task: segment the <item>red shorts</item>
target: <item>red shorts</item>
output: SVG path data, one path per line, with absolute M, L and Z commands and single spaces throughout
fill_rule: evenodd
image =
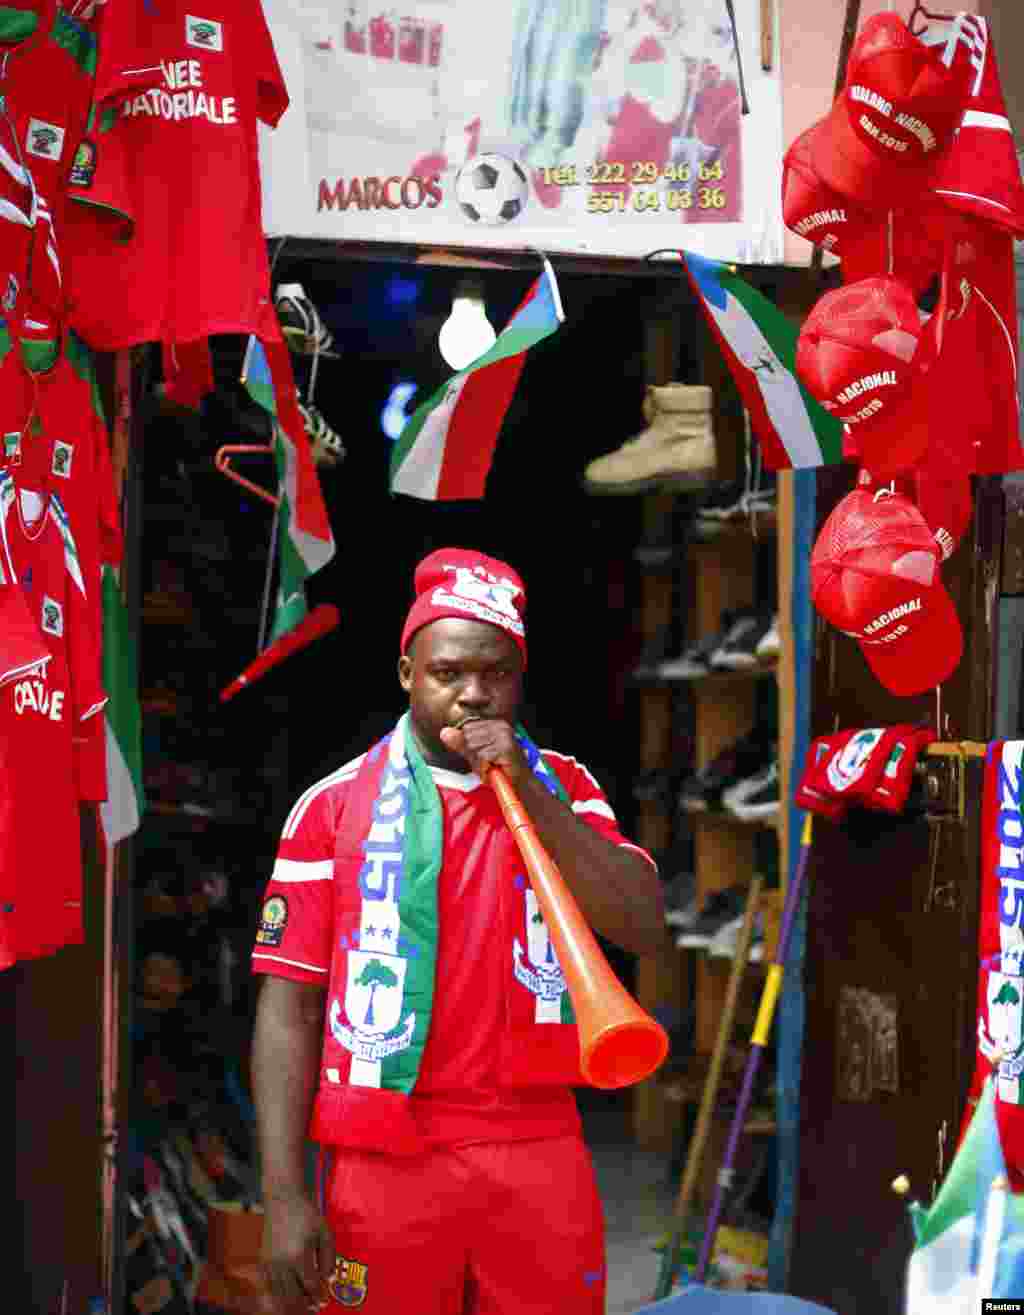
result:
M 321 1158 L 321 1207 L 333 1231 L 338 1259 L 332 1284 L 334 1302 L 327 1310 L 356 1306 L 369 1315 L 603 1315 L 605 1303 L 604 1219 L 589 1155 L 581 1140 L 572 1136 L 547 1140 L 477 1144 L 433 1151 L 422 1157 L 404 1158 L 326 1147 Z

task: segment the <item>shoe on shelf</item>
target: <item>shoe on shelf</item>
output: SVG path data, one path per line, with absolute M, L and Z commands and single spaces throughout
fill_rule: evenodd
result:
M 680 786 L 689 770 L 685 765 L 651 769 L 641 772 L 634 778 L 631 791 L 634 798 L 640 801 L 662 804 L 667 810 L 671 811 Z
M 665 545 L 641 544 L 633 550 L 633 559 L 643 568 L 649 571 L 674 569 L 685 564 L 688 558 L 688 551 L 686 545 Z
M 733 625 L 709 658 L 710 669 L 718 671 L 737 671 L 753 669 L 758 665 L 757 646 L 772 627 L 772 613 L 744 610 L 737 617 Z
M 725 522 L 741 515 L 745 485 L 745 480 L 730 480 L 715 483 L 700 500 L 696 509 L 696 516 L 699 521 Z
M 645 644 L 629 676 L 630 680 L 635 683 L 651 682 L 661 679 L 660 668 L 672 646 L 672 637 L 673 631 L 671 626 L 665 626 L 657 631 Z
M 706 948 L 710 958 L 735 958 L 739 943 L 739 937 L 745 917 L 741 915 L 724 924 L 712 938 Z M 763 957 L 764 933 L 763 916 L 759 913 L 756 917 L 748 957 L 748 962 L 759 962 Z
M 779 658 L 781 646 L 778 624 L 779 620 L 777 612 L 772 617 L 770 626 L 757 643 L 755 651 L 755 655 L 758 661 L 773 661 Z
M 333 351 L 333 337 L 323 321 L 316 307 L 308 297 L 300 283 L 279 284 L 275 291 L 275 308 L 282 332 L 292 353 L 303 355 L 338 358 L 338 353 Z
M 658 667 L 658 676 L 664 680 L 696 680 L 709 674 L 712 654 L 718 649 L 742 612 L 742 609 L 726 609 L 721 614 L 719 630 L 712 634 L 699 638 L 685 648 L 681 655 L 664 660 Z
M 742 916 L 747 897 L 746 889 L 741 883 L 710 893 L 705 899 L 700 910 L 691 926 L 683 929 L 676 937 L 676 945 L 681 948 L 705 948 L 724 925 Z
M 763 771 L 776 755 L 776 742 L 761 728 L 756 728 L 728 746 L 705 766 L 689 777 L 680 790 L 678 808 L 687 814 L 719 810 L 723 805 L 723 792 Z
M 712 391 L 709 387 L 672 383 L 648 388 L 644 406 L 645 419 L 649 416 L 648 427 L 613 451 L 591 461 L 585 469 L 583 479 L 585 490 L 594 495 L 619 495 L 702 487 L 713 479 L 716 462 L 716 453 L 711 411 Z
M 743 822 L 768 822 L 777 817 L 780 803 L 780 783 L 777 757 L 774 758 L 763 770 L 739 782 L 731 788 L 723 792 L 722 799 L 723 807 Z
M 691 929 L 696 922 L 701 908 L 701 902 L 697 894 L 696 877 L 693 872 L 684 872 L 676 875 L 662 886 L 665 914 L 665 924 L 681 931 Z
M 319 410 L 313 405 L 299 402 L 298 408 L 302 416 L 307 435 L 310 440 L 315 466 L 325 466 L 331 468 L 338 466 L 346 455 L 346 450 L 340 438 L 330 427 Z

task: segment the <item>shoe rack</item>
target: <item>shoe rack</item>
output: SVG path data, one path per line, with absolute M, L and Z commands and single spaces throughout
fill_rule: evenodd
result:
M 684 632 L 687 643 L 719 629 L 722 610 L 765 601 L 755 598 L 759 554 L 774 553 L 777 576 L 781 655 L 771 668 L 710 676 L 681 685 L 645 683 L 638 686 L 638 773 L 671 769 L 680 689 L 692 700 L 693 768 L 699 770 L 756 724 L 760 682 L 773 679 L 777 683 L 781 801 L 787 798 L 788 745 L 792 740 L 792 681 L 788 594 L 792 477 L 778 475 L 776 511 L 742 519 L 708 540 L 687 539 L 681 587 L 671 572 L 639 569 L 641 640 L 646 644 L 667 627 Z M 692 1011 L 694 1030 L 693 1054 L 670 1057 L 664 1071 L 633 1089 L 633 1131 L 638 1145 L 678 1154 L 686 1125 L 686 1107 L 700 1101 L 701 1075 L 707 1071 L 724 1005 L 731 961 L 676 947 L 673 931 L 668 928 L 662 952 L 639 961 L 635 992 L 643 1008 L 680 1019 Z M 780 874 L 785 872 L 786 808 L 780 805 L 777 826 L 743 823 L 723 811 L 681 815 L 658 799 L 637 801 L 636 836 L 647 849 L 663 852 L 678 843 L 681 828 L 691 828 L 693 861 L 699 898 L 752 877 L 760 844 L 778 843 Z M 712 386 L 718 481 L 743 477 L 745 440 L 742 408 L 722 356 L 695 311 L 649 322 L 645 350 L 648 382 L 658 384 L 677 379 L 682 334 L 699 335 L 700 382 Z M 766 931 L 763 963 L 748 965 L 737 1021 L 740 1026 L 753 1021 L 765 971 L 773 953 L 774 911 L 781 906 L 781 891 L 766 891 L 762 900 Z M 642 532 L 645 543 L 664 543 L 679 532 L 680 512 L 677 496 L 658 493 L 643 498 Z M 698 1197 L 709 1197 L 728 1131 L 729 1115 L 723 1115 L 707 1149 Z M 751 1136 L 773 1132 L 768 1125 L 749 1130 Z

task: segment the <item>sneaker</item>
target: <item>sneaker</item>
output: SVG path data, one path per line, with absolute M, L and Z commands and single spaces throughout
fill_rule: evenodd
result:
M 680 792 L 678 806 L 681 811 L 689 813 L 705 812 L 721 809 L 723 802 L 723 792 L 763 771 L 774 756 L 776 749 L 774 741 L 766 738 L 763 729 L 757 728 L 722 750 L 714 759 L 685 782 Z
M 736 520 L 754 510 L 764 511 L 774 509 L 776 505 L 776 490 L 774 484 L 748 490 L 744 480 L 734 480 L 718 483 L 702 498 L 697 508 L 697 519 L 701 522 L 715 522 L 720 524 Z
M 724 924 L 712 938 L 707 947 L 709 958 L 735 958 L 744 917 L 741 915 Z M 748 962 L 759 962 L 763 957 L 764 931 L 763 918 L 760 912 L 756 917 L 752 938 L 748 953 Z
M 695 641 L 686 648 L 681 655 L 662 661 L 657 668 L 660 679 L 667 680 L 690 680 L 699 679 L 707 675 L 711 669 L 711 657 L 720 646 L 742 613 L 741 609 L 726 609 L 721 614 L 719 631 Z
M 739 782 L 733 787 L 723 792 L 722 802 L 727 811 L 743 822 L 766 822 L 777 817 L 780 803 L 780 785 L 777 759 L 773 759 L 763 770 Z
M 676 938 L 676 945 L 681 948 L 705 948 L 724 925 L 742 915 L 747 896 L 744 885 L 737 884 L 708 894 L 692 925 L 681 932 Z
M 334 468 L 339 465 L 346 455 L 346 450 L 340 438 L 330 427 L 316 406 L 299 402 L 298 407 L 302 416 L 307 435 L 310 440 L 315 465 Z
M 635 683 L 661 680 L 661 666 L 666 659 L 672 643 L 672 626 L 666 626 L 656 632 L 645 644 L 630 674 L 630 680 Z
M 666 925 L 682 930 L 689 930 L 695 925 L 701 909 L 701 901 L 697 894 L 696 877 L 693 872 L 684 872 L 677 875 L 663 885 L 663 894 Z
M 322 320 L 317 309 L 307 296 L 301 284 L 280 284 L 275 291 L 275 307 L 283 334 L 291 352 L 300 355 L 320 356 L 338 359 L 338 353 L 332 351 L 334 338 Z
M 670 810 L 683 780 L 688 773 L 688 768 L 676 766 L 669 768 L 656 768 L 643 771 L 634 779 L 631 791 L 634 798 L 640 801 L 663 804 Z
M 778 613 L 775 613 L 772 617 L 770 626 L 758 642 L 755 651 L 755 655 L 759 661 L 775 661 L 780 655 L 780 637 L 778 625 Z
M 772 626 L 771 614 L 744 611 L 738 615 L 733 625 L 709 658 L 709 664 L 712 670 L 735 671 L 752 669 L 758 665 L 757 646 Z
M 741 513 L 746 483 L 742 480 L 732 480 L 717 483 L 709 489 L 707 493 L 700 501 L 696 510 L 697 519 L 720 522 L 734 518 Z
M 633 559 L 643 568 L 651 571 L 673 569 L 686 564 L 688 557 L 688 549 L 686 545 L 657 545 L 641 544 L 633 550 Z

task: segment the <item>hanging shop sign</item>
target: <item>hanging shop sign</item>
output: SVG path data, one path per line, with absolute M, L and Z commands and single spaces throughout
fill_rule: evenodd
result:
M 516 0 L 504 5 L 473 0 L 414 0 L 399 9 L 383 8 L 383 1 L 263 0 L 291 102 L 275 131 L 260 130 L 266 233 L 380 242 L 524 249 L 639 257 L 659 248 L 686 248 L 711 257 L 752 263 L 780 261 L 783 241 L 778 177 L 783 145 L 779 70 L 763 68 L 760 0 L 734 0 L 739 62 L 725 0 Z

